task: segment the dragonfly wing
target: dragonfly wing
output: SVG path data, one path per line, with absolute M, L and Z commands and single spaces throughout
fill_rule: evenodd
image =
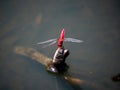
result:
M 51 39 L 49 40 L 37 43 L 38 44 L 43 44 L 53 42 L 57 40 L 58 39 Z
M 65 40 L 63 41 L 68 42 L 73 42 L 78 43 L 82 43 L 83 41 L 78 39 L 72 38 L 65 38 Z
M 56 43 L 58 41 L 53 41 L 53 42 L 47 45 L 46 45 L 42 47 L 45 48 L 52 45 Z

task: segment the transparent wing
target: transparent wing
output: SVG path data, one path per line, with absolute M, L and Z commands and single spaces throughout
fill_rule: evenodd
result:
M 47 45 L 46 45 L 42 47 L 45 48 L 52 45 L 56 43 L 58 41 L 53 41 L 53 42 Z
M 37 43 L 38 44 L 43 44 L 53 42 L 58 40 L 56 39 L 51 39 L 49 40 Z
M 73 42 L 78 43 L 82 43 L 83 41 L 78 39 L 72 38 L 65 38 L 65 40 L 63 41 L 68 42 Z
M 46 44 L 47 42 L 47 45 L 43 46 L 43 48 L 45 48 L 54 44 L 57 42 L 57 39 L 51 39 L 49 40 L 37 43 L 38 44 Z M 81 43 L 84 41 L 78 39 L 72 38 L 65 38 L 65 40 L 63 41 L 68 42 Z M 48 43 L 49 43 L 50 44 L 48 44 Z

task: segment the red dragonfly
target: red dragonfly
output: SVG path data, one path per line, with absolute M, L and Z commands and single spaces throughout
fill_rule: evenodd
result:
M 65 38 L 65 32 L 64 28 L 63 28 L 60 35 L 60 38 L 58 40 L 57 38 L 48 40 L 41 42 L 36 43 L 39 44 L 44 44 L 49 43 L 49 44 L 44 46 L 43 48 L 50 46 L 58 42 L 59 43 L 61 42 L 59 41 L 69 42 L 78 43 L 82 43 L 83 41 L 78 39 L 72 38 Z

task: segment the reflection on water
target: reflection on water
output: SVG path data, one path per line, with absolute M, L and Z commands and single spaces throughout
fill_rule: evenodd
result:
M 119 90 L 120 87 L 117 82 L 112 82 L 111 77 L 119 73 L 120 55 L 119 56 L 120 50 L 120 36 L 119 25 L 120 21 L 119 16 L 119 1 L 112 0 L 108 1 L 102 0 L 98 1 L 92 0 L 62 0 L 58 1 L 54 0 L 34 0 L 36 1 L 30 0 L 1 0 L 0 3 L 0 62 L 0 89 L 3 90 L 45 90 L 75 90 L 73 89 L 93 90 L 92 85 L 94 84 L 95 89 L 99 89 L 102 90 L 106 89 L 113 90 Z M 21 46 L 34 48 L 46 55 L 52 58 L 53 55 L 56 48 L 56 45 L 43 49 L 37 45 L 37 42 L 47 40 L 53 38 L 59 37 L 59 34 L 62 28 L 65 28 L 66 32 L 66 37 L 71 37 L 79 39 L 86 41 L 82 44 L 78 44 L 64 43 L 65 48 L 70 49 L 71 54 L 67 59 L 67 63 L 71 66 L 68 72 L 70 76 L 78 78 L 86 81 L 90 83 L 86 86 L 81 84 L 76 86 L 67 82 L 64 78 L 58 75 L 54 75 L 50 74 L 46 71 L 44 66 L 34 61 L 30 58 L 15 54 L 13 49 L 17 46 Z

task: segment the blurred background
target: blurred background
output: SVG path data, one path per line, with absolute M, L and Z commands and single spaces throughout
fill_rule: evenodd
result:
M 0 90 L 59 90 L 92 90 L 95 86 L 97 90 L 120 90 L 120 83 L 112 82 L 111 77 L 119 73 L 120 73 L 120 29 L 120 0 L 0 0 Z M 89 86 L 80 85 L 76 86 L 70 84 L 61 77 L 57 75 L 50 74 L 46 71 L 44 66 L 36 62 L 31 59 L 14 53 L 14 47 L 18 46 L 27 47 L 31 47 L 36 49 L 46 55 L 52 58 L 57 47 L 57 45 L 53 45 L 49 47 L 43 49 L 41 45 L 37 45 L 38 42 L 44 41 L 50 39 L 59 37 L 60 33 L 63 28 L 65 29 L 66 33 L 65 37 L 77 38 L 85 42 L 80 44 L 70 43 L 64 43 L 64 47 L 70 49 L 70 54 L 67 59 L 67 63 L 71 66 L 68 73 L 72 76 L 80 79 L 88 81 L 90 83 L 95 83 L 94 86 L 87 85 Z

